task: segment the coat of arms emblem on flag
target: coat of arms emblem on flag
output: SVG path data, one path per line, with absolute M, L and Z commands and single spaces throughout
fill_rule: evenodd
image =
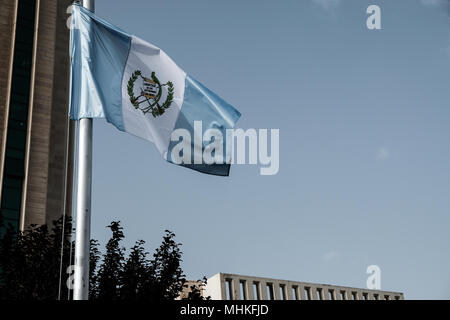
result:
M 141 70 L 136 70 L 131 76 L 127 85 L 127 91 L 131 102 L 135 109 L 140 109 L 144 115 L 150 112 L 155 118 L 164 114 L 165 110 L 169 108 L 173 101 L 174 91 L 174 84 L 170 81 L 162 85 L 154 72 L 153 71 L 150 78 L 143 76 Z M 143 80 L 139 89 L 139 95 L 135 96 L 135 86 L 137 80 Z M 163 95 L 163 91 L 167 91 L 166 98 L 162 104 L 161 102 Z M 167 90 L 162 89 L 167 86 Z

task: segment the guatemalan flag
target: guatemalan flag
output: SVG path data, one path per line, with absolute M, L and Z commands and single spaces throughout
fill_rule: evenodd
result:
M 127 33 L 98 17 L 86 9 L 78 5 L 73 5 L 71 36 L 71 91 L 70 114 L 71 119 L 76 120 L 83 118 L 104 118 L 120 130 L 153 142 L 163 157 L 167 161 L 206 173 L 225 176 L 229 174 L 231 156 L 229 152 L 232 137 L 227 139 L 227 129 L 232 129 L 241 115 L 237 110 L 178 67 L 165 52 L 153 45 Z M 204 151 L 210 147 L 212 141 L 223 146 L 212 151 L 214 162 L 203 160 Z M 181 132 L 179 140 L 173 138 L 173 132 Z M 204 135 L 209 130 L 217 135 Z M 185 147 L 180 151 L 180 141 Z

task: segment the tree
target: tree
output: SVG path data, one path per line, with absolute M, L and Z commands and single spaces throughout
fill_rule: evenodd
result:
M 131 249 L 129 256 L 125 259 L 124 256 L 125 249 L 120 247 L 120 243 L 124 237 L 119 221 L 114 221 L 109 227 L 112 232 L 112 236 L 106 246 L 107 250 L 102 263 L 100 266 L 98 274 L 92 276 L 98 278 L 98 295 L 91 295 L 90 299 L 109 300 L 135 300 L 156 301 L 173 300 L 179 296 L 184 287 L 186 280 L 181 267 L 181 261 L 182 253 L 180 249 L 181 244 L 174 240 L 175 234 L 169 230 L 165 230 L 165 235 L 162 243 L 153 256 L 152 260 L 147 259 L 148 254 L 145 250 L 144 245 L 146 243 L 142 240 L 137 241 Z
M 112 231 L 112 235 L 106 245 L 106 251 L 103 255 L 99 249 L 99 242 L 91 239 L 90 247 L 89 298 L 95 300 L 128 300 L 157 301 L 172 300 L 178 297 L 185 286 L 186 280 L 181 267 L 182 258 L 181 243 L 177 243 L 173 232 L 166 230 L 160 247 L 156 249 L 152 260 L 148 259 L 149 253 L 144 249 L 145 242 L 141 240 L 137 241 L 130 251 L 129 255 L 125 257 L 126 249 L 120 245 L 125 236 L 119 221 L 114 221 L 107 227 Z M 51 229 L 46 226 L 33 226 L 24 232 L 18 232 L 11 226 L 7 227 L 0 238 L 0 299 L 23 300 L 55 300 L 59 296 L 66 300 L 69 294 L 66 284 L 66 271 L 70 261 L 74 261 L 70 236 L 72 231 L 70 219 L 60 219 L 53 223 Z M 206 279 L 197 286 L 192 286 L 187 298 L 191 300 L 203 299 L 201 293 Z M 60 269 L 63 273 L 61 291 L 59 291 Z M 61 266 L 61 245 L 63 249 L 62 264 Z
M 99 247 L 99 243 L 98 241 L 94 239 L 90 241 L 90 257 L 89 264 L 90 262 L 89 271 L 89 297 L 98 297 L 99 290 L 98 285 L 99 281 L 98 272 L 98 264 L 101 258 L 101 254 L 98 248 Z
M 98 274 L 98 296 L 93 298 L 97 298 L 101 300 L 118 300 L 120 297 L 120 277 L 123 266 L 125 248 L 120 247 L 120 243 L 124 237 L 123 229 L 120 225 L 120 221 L 113 221 L 108 227 L 112 232 L 112 236 L 106 246 L 106 252 Z
M 6 230 L 4 234 L 0 239 L 0 299 L 23 299 L 44 300 L 57 299 L 59 292 L 59 283 L 61 254 L 61 246 L 64 246 L 62 261 L 64 262 L 62 270 L 65 271 L 68 266 L 69 256 L 71 225 L 70 219 L 64 220 L 60 219 L 52 223 L 51 231 L 46 225 L 40 226 L 33 225 L 30 229 L 19 233 L 10 225 L 4 227 Z M 65 285 L 62 289 L 62 295 L 67 295 L 67 288 Z
M 122 285 L 120 291 L 121 299 L 126 300 L 145 300 L 146 297 L 149 297 L 149 290 L 147 289 L 153 287 L 153 278 L 149 262 L 146 258 L 148 254 L 145 250 L 143 246 L 146 243 L 142 240 L 138 240 L 133 247 L 121 273 L 121 277 Z
M 154 255 L 154 258 L 151 262 L 151 268 L 154 273 L 155 281 L 154 286 L 156 290 L 155 300 L 172 300 L 178 297 L 183 288 L 184 284 L 186 281 L 185 277 L 180 266 L 182 253 L 180 249 L 181 244 L 174 241 L 175 234 L 168 230 L 165 230 L 166 234 L 163 238 L 163 242 Z
M 211 300 L 210 296 L 205 297 L 203 291 L 205 290 L 207 283 L 207 278 L 205 277 L 204 276 L 202 280 L 197 280 L 196 283 L 192 284 L 190 287 L 187 296 L 182 300 L 194 300 L 196 301 L 201 300 Z

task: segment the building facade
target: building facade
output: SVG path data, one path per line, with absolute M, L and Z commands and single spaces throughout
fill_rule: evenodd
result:
M 69 72 L 69 30 L 66 25 L 69 16 L 67 10 L 72 0 L 0 0 L 0 215 L 4 223 L 11 223 L 20 231 L 32 224 L 45 224 L 59 218 L 66 211 L 70 216 L 72 184 L 73 125 L 68 120 Z
M 219 273 L 206 280 L 207 284 L 203 294 L 204 298 L 210 296 L 212 300 L 404 300 L 404 293 L 355 288 L 293 281 L 229 274 Z

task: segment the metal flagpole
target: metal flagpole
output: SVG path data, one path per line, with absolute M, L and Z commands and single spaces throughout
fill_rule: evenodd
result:
M 79 119 L 79 125 L 78 127 L 79 133 L 78 163 L 77 194 L 76 236 L 75 243 L 75 257 L 74 280 L 74 285 L 73 300 L 87 300 L 89 291 L 89 264 L 90 242 L 91 206 L 92 161 L 92 139 L 93 119 L 87 118 Z M 83 0 L 83 6 L 94 13 L 94 0 Z

